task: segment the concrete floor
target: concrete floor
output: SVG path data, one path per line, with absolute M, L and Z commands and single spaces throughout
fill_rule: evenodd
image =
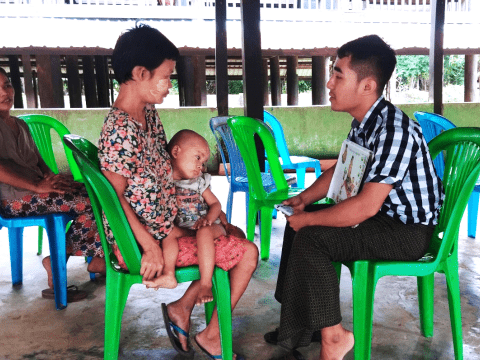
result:
M 0 230 L 0 359 L 103 359 L 105 278 L 90 283 L 84 260 L 78 257 L 70 259 L 68 265 L 68 283 L 90 292 L 88 298 L 80 302 L 69 304 L 65 310 L 55 312 L 54 301 L 41 298 L 41 290 L 46 288 L 46 275 L 41 264 L 42 256 L 36 256 L 36 229 L 26 229 L 24 244 L 24 279 L 22 287 L 12 287 L 7 234 L 5 229 Z M 421 335 L 419 327 L 416 282 L 413 278 L 384 278 L 380 280 L 376 291 L 373 330 L 372 359 L 435 359 L 449 360 L 454 359 L 445 281 L 443 275 L 437 275 L 435 282 L 435 335 L 428 339 Z M 280 306 L 273 297 L 281 250 L 285 218 L 281 215 L 273 223 L 271 254 L 270 260 L 266 262 L 261 261 L 244 296 L 240 301 L 233 315 L 233 350 L 242 354 L 248 359 L 268 359 L 277 352 L 276 348 L 264 342 L 263 334 L 274 329 L 279 323 Z M 160 307 L 161 302 L 169 303 L 182 295 L 188 284 L 180 284 L 176 290 L 150 291 L 141 285 L 133 285 L 125 310 L 123 319 L 119 359 L 180 359 L 171 347 L 163 324 Z M 466 223 L 463 223 L 460 236 L 460 276 L 462 300 L 464 351 L 464 359 L 480 359 L 480 241 L 466 237 Z M 348 270 L 344 268 L 341 285 L 341 296 L 343 321 L 345 328 L 352 329 L 351 281 Z M 235 196 L 234 224 L 245 228 L 244 198 L 241 194 Z M 193 313 L 191 335 L 205 327 L 203 308 L 196 308 Z M 227 196 L 225 177 L 214 177 L 213 190 L 223 202 Z M 307 359 L 319 359 L 319 344 L 299 349 Z M 344 359 L 354 359 L 352 351 Z M 44 254 L 48 254 L 48 244 L 45 244 Z M 203 358 L 197 352 L 195 359 Z

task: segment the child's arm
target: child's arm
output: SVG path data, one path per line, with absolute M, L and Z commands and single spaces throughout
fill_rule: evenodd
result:
M 216 219 L 220 217 L 221 211 L 221 205 L 218 199 L 208 187 L 202 194 L 202 196 L 209 207 L 209 211 L 204 218 L 205 221 L 202 225 L 198 220 L 194 227 L 197 229 L 206 226 L 213 224 Z

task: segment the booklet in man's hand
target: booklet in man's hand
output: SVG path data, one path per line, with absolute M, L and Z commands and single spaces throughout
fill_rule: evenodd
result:
M 349 140 L 345 140 L 342 145 L 341 149 L 334 172 L 326 198 L 335 203 L 338 203 L 357 194 L 363 184 L 364 176 L 369 162 L 373 155 L 373 152 Z

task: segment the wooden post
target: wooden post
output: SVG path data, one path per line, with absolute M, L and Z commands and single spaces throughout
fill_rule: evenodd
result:
M 60 63 L 60 59 L 58 55 L 36 55 L 39 87 L 40 104 L 42 108 L 64 108 L 63 84 Z
M 269 104 L 269 98 L 268 79 L 268 60 L 269 59 L 266 58 L 262 59 L 262 63 L 263 71 L 262 70 L 263 76 L 262 80 L 263 88 L 263 102 L 264 106 L 268 106 Z
M 193 89 L 194 79 L 194 75 L 192 58 L 189 56 L 181 56 L 177 64 L 177 69 L 179 89 L 179 96 L 180 106 L 195 106 L 194 99 Z
M 66 58 L 66 67 L 67 73 L 68 89 L 70 104 L 70 108 L 82 108 L 82 90 L 81 86 L 79 70 L 78 65 L 78 56 L 74 55 L 67 55 Z
M 260 1 L 242 0 L 241 5 L 242 39 L 242 58 L 243 70 L 244 92 L 244 115 L 263 121 L 263 90 L 262 86 L 258 86 L 262 79 L 262 61 L 261 46 L 260 23 Z M 256 146 L 260 169 L 264 172 L 265 166 L 265 157 L 263 145 L 260 139 L 256 137 Z
M 192 56 L 193 70 L 193 78 L 194 82 L 193 87 L 193 98 L 194 106 L 207 106 L 206 80 L 206 67 L 205 56 Z
M 326 86 L 329 76 L 329 70 L 328 57 L 322 56 L 313 56 L 312 59 L 312 105 L 326 105 L 328 100 L 327 97 L 327 90 Z
M 37 103 L 36 98 L 34 87 L 34 78 L 33 80 L 31 61 L 30 55 L 22 55 L 22 63 L 24 76 L 24 80 L 25 92 L 27 104 L 27 108 L 35 108 Z
M 271 96 L 272 106 L 281 106 L 281 90 L 282 92 L 281 83 L 280 73 L 279 60 L 279 56 L 275 56 L 270 58 L 270 74 Z
M 98 105 L 101 107 L 110 107 L 109 98 L 108 70 L 108 66 L 106 57 L 101 55 L 95 55 L 95 70 L 96 80 L 98 99 Z
M 86 107 L 91 108 L 98 107 L 98 103 L 96 89 L 96 85 L 94 69 L 94 62 L 92 56 L 82 56 L 83 76 L 84 87 L 85 93 Z
M 296 72 L 298 63 L 298 56 L 288 56 L 287 59 L 287 105 L 298 105 L 298 77 Z
M 228 65 L 227 46 L 226 23 L 226 0 L 215 0 L 216 26 L 216 38 L 215 61 L 216 96 L 217 102 L 218 116 L 228 116 Z
M 10 74 L 10 80 L 14 89 L 15 93 L 14 98 L 14 108 L 24 108 L 22 94 L 23 94 L 21 80 L 19 64 L 18 57 L 17 55 L 8 55 L 9 62 Z
M 465 55 L 465 85 L 464 102 L 478 102 L 478 87 L 477 83 L 478 77 L 478 63 L 479 55 Z
M 445 5 L 445 0 L 431 0 L 431 30 L 430 53 L 430 62 L 429 60 L 430 67 L 429 71 L 430 75 L 430 89 L 429 96 L 431 102 L 433 99 L 434 107 L 433 112 L 443 116 L 443 60 L 444 50 L 443 46 L 444 40 Z

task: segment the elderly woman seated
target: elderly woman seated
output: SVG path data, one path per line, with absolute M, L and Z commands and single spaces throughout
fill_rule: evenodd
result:
M 14 99 L 14 90 L 5 70 L 0 67 L 0 198 L 1 202 L 0 211 L 4 217 L 23 217 L 53 213 L 68 213 L 76 216 L 66 235 L 67 255 L 85 256 L 94 257 L 88 266 L 88 271 L 104 273 L 105 268 L 104 256 L 90 202 L 83 184 L 74 182 L 72 177 L 53 173 L 43 160 L 30 134 L 27 124 L 22 120 L 10 115 Z M 44 297 L 53 299 L 53 283 L 50 262 L 50 257 L 45 257 L 42 262 L 47 272 L 49 288 L 41 292 Z M 84 298 L 87 294 L 74 288 L 69 288 L 67 295 L 69 303 Z

